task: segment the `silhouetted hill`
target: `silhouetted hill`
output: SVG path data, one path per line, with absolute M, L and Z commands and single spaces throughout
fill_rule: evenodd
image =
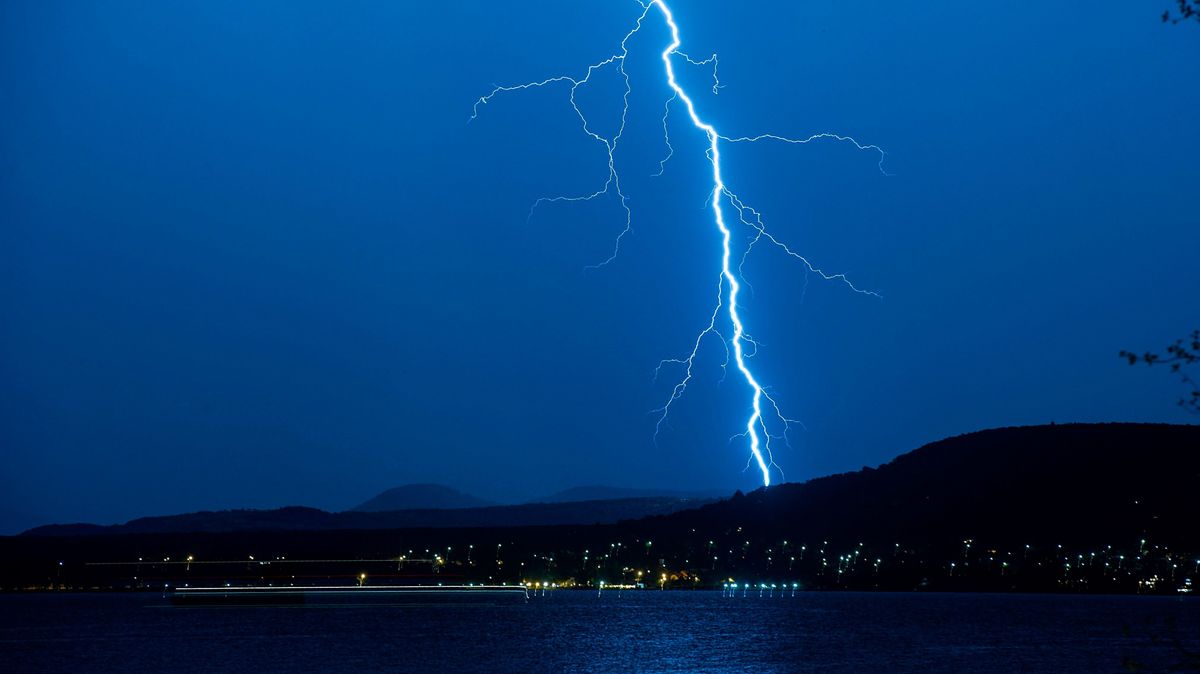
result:
M 728 492 L 708 491 L 680 491 L 660 489 L 647 489 L 615 487 L 596 485 L 574 487 L 554 493 L 542 498 L 530 501 L 530 503 L 559 503 L 568 502 L 633 498 L 667 498 L 716 499 L 728 496 Z
M 508 527 L 580 524 L 605 524 L 674 512 L 704 504 L 702 500 L 671 498 L 633 498 L 551 504 L 546 503 L 478 508 L 419 509 L 375 512 L 352 511 L 332 513 L 312 508 L 296 506 L 267 510 L 250 509 L 200 512 L 176 515 L 139 518 L 120 525 L 103 526 L 91 524 L 46 525 L 28 530 L 21 536 L 60 536 L 257 531 L 307 531 L 337 529 L 355 530 L 442 527 Z
M 829 539 L 870 537 L 930 541 L 984 535 L 1015 540 L 1049 535 L 1087 539 L 1139 536 L 1148 531 L 1173 538 L 1196 537 L 1200 529 L 1200 499 L 1195 496 L 1200 480 L 1200 425 L 1115 424 L 1072 424 L 994 429 L 958 436 L 926 445 L 875 468 L 761 489 L 723 501 L 667 497 L 574 501 L 489 507 L 333 513 L 297 506 L 271 510 L 236 510 L 143 518 L 110 527 L 87 524 L 49 525 L 29 530 L 26 534 L 62 536 L 141 533 L 447 527 L 508 527 L 612 523 L 652 516 L 643 522 L 626 522 L 627 528 L 672 530 L 711 529 L 739 526 L 773 535 Z M 586 494 L 590 487 L 564 493 Z
M 813 539 L 891 539 L 907 541 L 949 541 L 980 536 L 1015 541 L 1058 539 L 1095 542 L 1124 542 L 1147 535 L 1176 542 L 1200 543 L 1200 426 L 1110 423 L 1051 425 L 984 430 L 931 443 L 873 469 L 830 476 L 799 484 L 785 484 L 646 523 L 650 526 L 677 529 L 701 525 L 708 529 L 732 526 L 751 527 L 765 535 L 776 534 Z
M 774 487 L 695 507 L 697 501 L 634 499 L 467 509 L 331 513 L 306 508 L 197 514 L 137 520 L 117 527 L 72 526 L 42 527 L 15 537 L 0 537 L 0 588 L 157 588 L 180 582 L 256 584 L 296 580 L 351 583 L 364 571 L 380 582 L 515 582 L 551 579 L 566 585 L 637 584 L 653 578 L 670 587 L 722 587 L 723 582 L 796 582 L 806 588 L 1176 593 L 1191 590 L 1200 553 L 1200 426 L 1137 424 L 1071 424 L 981 431 L 929 444 L 876 468 Z
M 352 511 L 371 512 L 424 509 L 480 508 L 492 506 L 497 504 L 464 493 L 446 486 L 434 484 L 410 484 L 389 489 L 351 509 Z

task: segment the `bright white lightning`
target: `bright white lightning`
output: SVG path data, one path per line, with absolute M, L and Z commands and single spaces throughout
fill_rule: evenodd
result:
M 497 94 L 544 87 L 558 83 L 570 83 L 569 101 L 586 134 L 603 145 L 607 153 L 608 175 L 602 187 L 588 194 L 538 198 L 529 214 L 545 203 L 590 201 L 615 191 L 625 215 L 625 227 L 616 238 L 611 256 L 590 268 L 603 267 L 619 255 L 622 240 L 632 229 L 632 217 L 616 166 L 615 154 L 626 127 L 629 108 L 630 82 L 625 67 L 629 40 L 638 33 L 650 11 L 657 8 L 670 32 L 672 41 L 661 53 L 667 83 L 673 94 L 664 104 L 663 129 L 668 152 L 655 175 L 661 175 L 674 151 L 666 129 L 672 103 L 681 101 L 694 127 L 704 133 L 708 141 L 707 155 L 712 168 L 713 185 L 709 197 L 722 244 L 721 268 L 716 293 L 716 304 L 705 328 L 697 336 L 686 358 L 664 359 L 655 371 L 656 378 L 666 364 L 682 365 L 685 376 L 674 386 L 666 403 L 658 411 L 655 438 L 666 420 L 672 404 L 682 396 L 693 376 L 693 367 L 703 339 L 711 333 L 720 336 L 727 352 L 723 370 L 731 360 L 752 392 L 751 411 L 743 431 L 736 436 L 748 438 L 751 462 L 761 470 L 764 487 L 771 484 L 771 467 L 778 469 L 771 454 L 771 439 L 785 436 L 793 420 L 786 418 L 774 399 L 757 380 L 746 361 L 758 351 L 758 343 L 746 332 L 738 307 L 738 297 L 744 282 L 743 267 L 750 252 L 763 239 L 803 264 L 806 270 L 828 280 L 841 282 L 854 292 L 879 297 L 876 293 L 858 288 L 844 275 L 824 272 L 768 231 L 759 212 L 747 204 L 725 184 L 721 168 L 720 143 L 752 143 L 764 140 L 803 145 L 818 140 L 834 140 L 878 153 L 881 173 L 884 151 L 876 145 L 863 144 L 849 136 L 823 132 L 798 139 L 773 134 L 733 137 L 723 135 L 699 116 L 693 99 L 677 81 L 671 56 L 676 56 L 695 66 L 713 65 L 713 95 L 722 87 L 717 72 L 719 63 L 715 54 L 704 60 L 697 60 L 680 51 L 681 39 L 674 15 L 664 0 L 637 0 L 643 9 L 633 28 L 621 40 L 620 51 L 588 67 L 582 78 L 561 75 L 519 85 L 499 86 L 475 102 L 470 120 L 477 118 L 480 105 L 488 105 Z M 620 126 L 611 138 L 595 132 L 574 98 L 579 88 L 589 82 L 594 72 L 614 64 L 625 82 Z M 732 233 L 725 219 L 724 200 L 738 214 L 738 220 L 755 232 L 739 261 L 736 275 L 732 267 Z M 769 406 L 772 415 L 783 425 L 783 436 L 772 436 L 764 419 L 764 406 Z M 723 308 L 733 330 L 727 340 L 716 325 Z

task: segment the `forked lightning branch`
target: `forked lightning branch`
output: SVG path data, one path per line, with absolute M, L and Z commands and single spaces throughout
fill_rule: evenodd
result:
M 656 376 L 666 368 L 675 368 L 680 374 L 665 403 L 657 409 L 656 440 L 674 405 L 685 393 L 693 377 L 694 366 L 705 338 L 719 338 L 727 351 L 726 368 L 731 361 L 747 387 L 750 402 L 744 428 L 737 436 L 745 439 L 750 453 L 749 464 L 759 468 L 764 486 L 770 486 L 772 469 L 780 470 L 773 457 L 772 441 L 787 441 L 787 433 L 794 421 L 786 417 L 774 398 L 760 382 L 748 362 L 759 347 L 748 332 L 739 311 L 738 299 L 743 283 L 742 270 L 748 256 L 759 245 L 766 244 L 797 260 L 808 271 L 826 280 L 839 282 L 855 293 L 879 297 L 876 293 L 858 287 L 842 274 L 825 272 L 769 231 L 760 213 L 731 190 L 722 171 L 721 150 L 722 144 L 772 142 L 801 145 L 822 140 L 841 142 L 860 150 L 876 153 L 881 172 L 884 153 L 877 145 L 865 144 L 843 134 L 821 133 L 796 138 L 773 134 L 725 136 L 703 118 L 690 94 L 676 79 L 677 64 L 712 68 L 712 94 L 721 89 L 716 55 L 699 61 L 681 50 L 680 30 L 671 10 L 663 0 L 639 2 L 642 11 L 613 54 L 586 67 L 578 75 L 560 74 L 538 81 L 497 87 L 474 103 L 471 120 L 499 95 L 550 86 L 562 86 L 585 134 L 603 147 L 607 156 L 607 176 L 605 182 L 589 193 L 538 198 L 531 209 L 555 202 L 585 202 L 614 195 L 623 210 L 624 225 L 607 257 L 592 268 L 604 267 L 620 254 L 622 242 L 632 229 L 633 216 L 615 161 L 628 121 L 631 86 L 626 66 L 630 42 L 648 20 L 662 19 L 672 38 L 660 53 L 665 81 L 672 93 L 663 104 L 663 133 L 668 152 L 659 169 L 675 154 L 667 130 L 671 110 L 683 110 L 696 130 L 708 141 L 707 157 L 712 173 L 710 200 L 713 230 L 722 244 L 719 265 L 713 265 L 716 282 L 714 307 L 685 356 L 660 361 Z M 620 124 L 610 137 L 597 132 L 577 102 L 576 94 L 598 72 L 608 68 L 616 69 L 624 84 Z M 727 215 L 737 216 L 733 226 L 749 227 L 748 243 L 738 252 L 734 250 L 733 233 Z

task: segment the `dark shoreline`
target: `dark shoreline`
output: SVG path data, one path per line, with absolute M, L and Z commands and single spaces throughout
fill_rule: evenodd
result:
M 643 585 L 648 587 L 720 589 L 724 583 L 796 583 L 803 589 L 1060 593 L 1176 594 L 1200 584 L 1200 502 L 1194 488 L 1200 481 L 1200 426 L 1153 424 L 1066 424 L 987 430 L 932 443 L 876 468 L 762 489 L 692 509 L 611 524 L 532 526 L 335 528 L 297 529 L 254 527 L 231 530 L 0 536 L 0 589 L 50 587 L 130 589 L 188 584 L 345 584 L 364 574 L 378 583 L 554 583 L 560 586 Z

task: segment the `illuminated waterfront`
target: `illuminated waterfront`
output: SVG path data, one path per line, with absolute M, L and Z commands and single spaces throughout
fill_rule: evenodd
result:
M 938 544 L 773 540 L 739 527 L 717 532 L 671 532 L 655 539 L 631 538 L 605 543 L 585 539 L 604 532 L 598 529 L 543 529 L 474 531 L 451 529 L 419 532 L 260 534 L 251 545 L 237 537 L 194 536 L 97 539 L 81 543 L 51 539 L 13 539 L 9 559 L 16 563 L 1 580 L 8 590 L 154 590 L 189 586 L 438 585 L 523 585 L 533 589 L 594 589 L 715 590 L 728 594 L 801 590 L 976 591 L 1164 594 L 1187 595 L 1200 583 L 1200 552 L 1140 539 L 1125 544 L 1017 543 L 970 539 Z M 131 548 L 143 551 L 142 556 L 129 556 Z

